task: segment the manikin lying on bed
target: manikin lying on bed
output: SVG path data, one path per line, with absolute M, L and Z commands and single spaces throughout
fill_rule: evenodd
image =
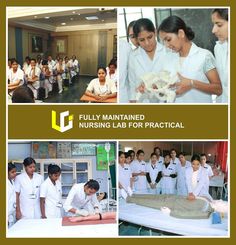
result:
M 68 219 L 72 222 L 77 222 L 88 221 L 105 220 L 116 219 L 116 212 L 108 212 L 104 213 L 100 213 L 96 214 L 83 217 L 83 216 L 75 217 L 71 217 Z

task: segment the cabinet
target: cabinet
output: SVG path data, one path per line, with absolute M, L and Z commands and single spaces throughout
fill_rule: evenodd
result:
M 48 176 L 48 165 L 51 164 L 57 164 L 61 169 L 61 173 L 60 180 L 62 184 L 62 196 L 65 197 L 67 196 L 73 184 L 78 183 L 84 183 L 88 181 L 88 180 L 92 178 L 92 160 L 86 159 L 35 159 L 36 163 L 36 168 L 37 168 L 36 172 L 40 174 L 46 179 Z M 12 161 L 16 166 L 17 170 L 17 174 L 24 172 L 23 160 L 12 160 Z

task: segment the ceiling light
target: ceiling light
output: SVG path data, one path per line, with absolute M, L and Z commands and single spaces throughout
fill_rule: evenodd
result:
M 104 22 L 104 18 L 103 20 L 100 21 Z
M 66 25 L 66 23 L 61 23 L 61 25 Z
M 43 18 L 48 19 L 51 18 L 47 16 Z
M 78 15 L 81 15 L 79 12 Z
M 74 11 L 71 13 L 75 14 L 77 12 Z
M 85 17 L 87 20 L 95 20 L 100 19 L 96 16 L 89 16 Z
M 73 20 L 73 18 L 70 18 L 70 20 Z
M 34 16 L 34 18 L 37 18 L 37 16 Z

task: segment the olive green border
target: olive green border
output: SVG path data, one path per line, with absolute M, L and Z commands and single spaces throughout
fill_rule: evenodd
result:
M 177 1 L 158 0 L 152 1 L 129 1 L 125 0 L 105 1 L 86 1 L 70 0 L 62 1 L 42 0 L 38 1 L 26 0 L 0 0 L 0 15 L 1 39 L 0 57 L 3 57 L 0 61 L 0 74 L 5 74 L 5 67 L 6 63 L 5 59 L 6 55 L 5 54 L 6 50 L 5 35 L 6 30 L 5 25 L 5 6 L 50 6 L 54 5 L 67 6 L 126 6 L 231 6 L 231 58 L 231 65 L 232 69 L 231 76 L 231 121 L 232 126 L 230 131 L 231 147 L 232 152 L 234 152 L 236 148 L 235 135 L 235 129 L 236 121 L 234 116 L 236 101 L 233 91 L 235 91 L 235 86 L 234 82 L 235 74 L 235 51 L 234 47 L 236 42 L 235 37 L 235 32 L 234 23 L 236 23 L 236 1 L 209 0 Z M 64 244 L 66 239 L 43 239 L 43 241 L 40 239 L 5 239 L 5 196 L 6 192 L 5 183 L 5 178 L 6 160 L 5 153 L 6 139 L 5 134 L 6 130 L 5 117 L 6 113 L 5 100 L 6 78 L 2 76 L 0 95 L 0 103 L 1 107 L 0 112 L 1 113 L 0 120 L 0 147 L 1 151 L 0 158 L 2 164 L 0 164 L 0 183 L 1 189 L 0 218 L 0 240 L 6 244 L 16 244 L 20 243 L 29 244 L 38 244 L 43 242 L 59 244 Z M 235 239 L 235 210 L 234 206 L 235 202 L 235 197 L 232 193 L 231 198 L 231 239 L 221 239 L 216 238 L 208 241 L 203 238 L 196 239 L 192 238 L 186 239 L 173 239 L 155 241 L 157 240 L 149 240 L 146 242 L 160 242 L 188 244 L 193 242 L 200 243 L 204 240 L 204 242 L 218 244 L 224 243 L 224 244 L 233 242 Z M 90 241 L 85 239 L 76 240 L 71 238 L 68 242 L 96 242 L 104 244 L 105 243 L 119 243 L 124 241 L 122 240 L 118 239 L 98 239 Z M 230 173 L 232 190 L 235 185 L 235 179 L 231 177 L 235 170 L 234 161 L 231 165 Z M 125 242 L 130 243 L 142 244 L 145 240 L 135 238 L 137 239 L 125 239 Z

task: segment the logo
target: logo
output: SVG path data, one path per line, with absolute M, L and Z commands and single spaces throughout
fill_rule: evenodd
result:
M 52 128 L 63 133 L 64 132 L 71 129 L 72 127 L 73 129 L 73 115 L 69 115 L 69 111 L 67 111 L 60 113 L 60 125 L 58 126 L 56 122 L 57 116 L 56 111 L 52 110 Z M 65 118 L 68 117 L 68 125 L 65 126 Z

